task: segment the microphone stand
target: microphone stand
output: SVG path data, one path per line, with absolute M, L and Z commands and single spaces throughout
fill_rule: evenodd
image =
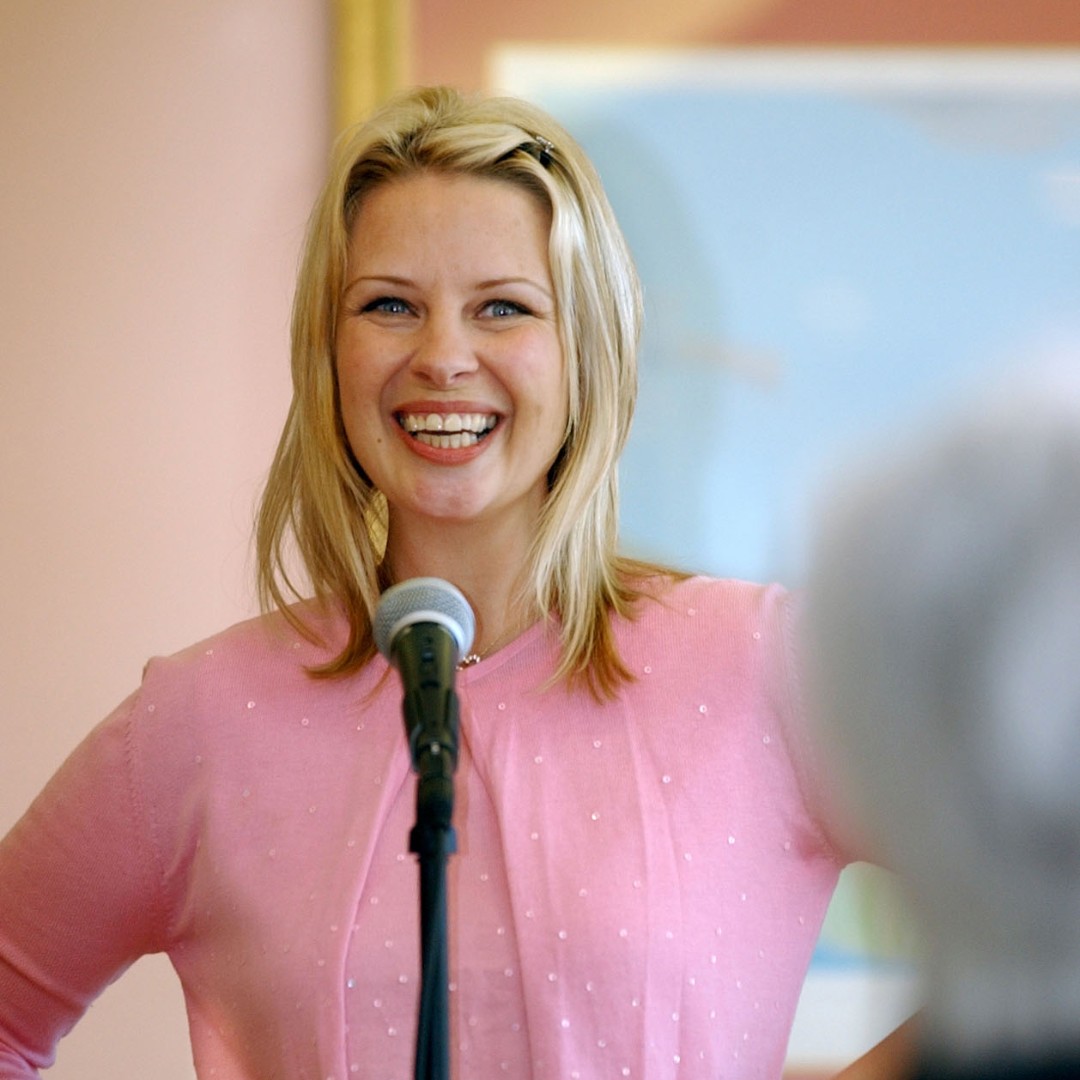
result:
M 450 1080 L 449 981 L 446 866 L 449 857 L 456 849 L 456 835 L 452 824 L 459 727 L 458 698 L 452 688 L 457 656 L 445 628 L 428 623 L 416 623 L 401 632 L 397 655 L 400 667 L 414 666 L 404 685 L 416 688 L 406 693 L 403 708 L 414 770 L 418 773 L 416 823 L 410 834 L 410 851 L 418 856 L 420 879 L 421 981 L 415 1060 L 415 1080 Z
M 448 856 L 456 850 L 456 837 L 453 827 L 443 827 L 421 822 L 421 814 L 418 809 L 418 822 L 410 834 L 410 851 L 418 855 L 420 875 L 421 961 L 421 987 L 416 1039 L 415 1080 L 449 1080 L 449 1011 L 448 988 L 449 983 L 446 868 Z

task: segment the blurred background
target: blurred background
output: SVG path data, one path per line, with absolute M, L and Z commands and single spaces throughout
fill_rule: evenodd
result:
M 523 93 L 551 109 L 595 156 L 641 266 L 649 303 L 640 413 L 623 468 L 625 539 L 634 551 L 716 573 L 801 583 L 806 525 L 817 486 L 843 464 L 848 446 L 889 432 L 1016 358 L 1073 347 L 1080 338 L 1080 5 L 1060 0 L 550 0 L 545 5 L 488 0 L 162 0 L 0 0 L 0 366 L 0 535 L 8 624 L 0 657 L 0 830 L 6 830 L 79 738 L 137 684 L 146 657 L 175 650 L 255 611 L 249 549 L 251 516 L 288 402 L 287 339 L 292 284 L 305 221 L 333 134 L 401 85 L 438 82 Z M 868 1046 L 918 1001 L 909 970 L 910 934 L 886 877 L 859 867 L 845 876 L 811 973 L 791 1048 L 791 1076 L 825 1075 Z M 150 957 L 107 992 L 63 1047 L 53 1077 L 89 1080 L 141 1075 L 191 1080 L 182 998 L 166 962 Z

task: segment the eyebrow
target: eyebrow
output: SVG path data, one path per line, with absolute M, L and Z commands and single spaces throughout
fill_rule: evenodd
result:
M 414 287 L 414 283 L 410 279 L 399 277 L 393 275 L 373 274 L 363 274 L 345 283 L 344 291 L 348 291 L 358 284 L 363 282 L 378 283 L 383 283 L 391 285 Z
M 509 285 L 522 285 L 534 289 L 549 299 L 553 301 L 553 293 L 533 279 L 526 277 L 512 276 L 489 279 L 477 283 L 472 287 L 478 290 L 486 290 Z M 413 288 L 417 287 L 414 280 L 390 274 L 376 274 L 361 275 L 346 283 L 343 291 L 347 292 L 357 285 L 363 282 L 372 283 L 380 283 Z
M 476 288 L 483 290 L 500 287 L 506 285 L 521 284 L 535 289 L 546 296 L 551 296 L 549 290 L 533 279 L 526 277 L 512 277 L 491 279 L 477 283 Z

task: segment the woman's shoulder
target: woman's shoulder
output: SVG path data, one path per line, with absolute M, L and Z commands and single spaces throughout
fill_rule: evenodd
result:
M 723 578 L 700 574 L 654 574 L 639 579 L 638 590 L 641 600 L 639 609 L 642 615 L 654 618 L 704 619 L 730 622 L 773 617 L 788 618 L 792 604 L 792 595 L 788 588 L 777 582 L 762 583 L 733 578 Z
M 347 627 L 343 615 L 332 606 L 309 601 L 294 606 L 287 612 L 273 611 L 242 620 L 171 654 L 153 657 L 144 669 L 144 683 L 148 680 L 188 686 L 206 684 L 216 689 L 233 682 L 267 681 L 283 684 L 300 679 L 309 680 L 308 672 L 326 661 L 340 649 Z
M 784 585 L 702 575 L 656 575 L 641 579 L 636 590 L 638 598 L 628 617 L 615 624 L 624 658 L 641 652 L 701 657 L 723 658 L 724 663 L 742 668 L 748 663 L 779 669 L 773 673 L 780 679 L 789 663 L 795 633 L 792 595 Z

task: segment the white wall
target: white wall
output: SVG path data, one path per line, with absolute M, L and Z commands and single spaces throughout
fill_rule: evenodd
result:
M 252 611 L 248 538 L 253 505 L 288 401 L 287 330 L 293 273 L 305 219 L 321 174 L 328 138 L 328 6 L 319 0 L 59 0 L 4 0 L 0 6 L 0 537 L 5 625 L 0 653 L 0 831 L 5 831 L 81 735 L 137 684 L 145 658 L 183 646 Z M 53 1077 L 89 1080 L 152 1076 L 157 1080 L 185 1080 L 192 1075 L 181 997 L 166 962 L 145 960 L 103 996 L 62 1049 Z

